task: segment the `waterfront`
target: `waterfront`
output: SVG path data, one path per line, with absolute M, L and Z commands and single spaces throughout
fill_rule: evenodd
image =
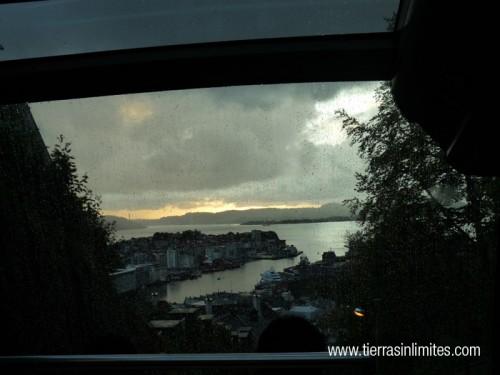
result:
M 197 229 L 206 234 L 221 234 L 231 232 L 248 232 L 255 229 L 275 231 L 280 238 L 286 240 L 287 244 L 296 246 L 312 262 L 320 260 L 323 252 L 332 249 L 339 255 L 345 255 L 345 233 L 356 231 L 358 227 L 357 222 L 349 222 L 336 222 L 293 224 L 278 224 L 269 226 L 251 225 L 221 225 L 217 224 L 209 225 L 159 225 L 138 229 L 133 229 L 117 231 L 117 238 L 128 239 L 134 237 L 142 237 L 151 236 L 156 232 L 180 232 L 191 229 Z M 222 291 L 244 292 L 252 290 L 260 278 L 260 274 L 272 267 L 276 271 L 280 271 L 299 262 L 299 257 L 276 260 L 260 260 L 247 263 L 240 268 L 226 271 L 204 274 L 198 279 L 173 282 L 151 289 L 158 292 L 157 299 L 180 303 L 184 301 L 185 297 L 196 296 Z

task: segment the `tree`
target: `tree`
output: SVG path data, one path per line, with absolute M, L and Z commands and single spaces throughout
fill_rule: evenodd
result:
M 49 154 L 27 104 L 0 106 L 0 216 L 3 231 L 0 240 L 2 252 L 0 292 L 0 314 L 3 318 L 0 323 L 0 353 L 5 354 L 59 354 L 80 353 L 93 350 L 103 335 L 124 335 L 145 352 L 153 347 L 147 324 L 131 305 L 114 291 L 109 275 L 117 259 L 109 245 L 112 240 L 111 228 L 105 225 L 99 212 L 99 201 L 88 188 L 86 177 L 79 178 L 69 144 L 62 139 Z
M 51 152 L 50 156 L 53 163 L 54 178 L 60 200 L 63 204 L 63 210 L 64 214 L 68 215 L 67 220 L 77 224 L 78 230 L 87 232 L 87 238 L 93 240 L 93 246 L 91 246 L 91 255 L 98 259 L 97 263 L 103 267 L 105 272 L 110 272 L 117 268 L 120 264 L 120 260 L 118 254 L 115 249 L 111 246 L 114 242 L 114 225 L 105 221 L 101 213 L 101 200 L 88 186 L 88 175 L 78 176 L 77 169 L 74 158 L 71 153 L 71 143 L 65 141 L 63 135 L 60 135 L 57 142 Z
M 420 127 L 405 120 L 393 102 L 389 83 L 382 83 L 376 91 L 379 112 L 367 122 L 361 122 L 344 111 L 337 112 L 353 145 L 357 145 L 359 154 L 366 162 L 365 172 L 357 174 L 356 190 L 362 197 L 347 201 L 352 210 L 358 214 L 362 229 L 349 238 L 349 255 L 351 259 L 347 288 L 353 292 L 345 294 L 344 305 L 364 304 L 374 310 L 374 300 L 381 300 L 377 328 L 380 341 L 395 344 L 415 342 L 458 343 L 469 345 L 476 342 L 486 347 L 490 330 L 495 252 L 497 245 L 500 199 L 500 186 L 498 178 L 482 178 L 464 175 L 456 171 L 446 162 L 444 153 Z M 375 318 L 369 318 L 363 335 L 374 340 Z

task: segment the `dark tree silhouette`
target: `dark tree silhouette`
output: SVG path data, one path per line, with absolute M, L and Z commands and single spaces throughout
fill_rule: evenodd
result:
M 111 284 L 109 273 L 117 263 L 117 256 L 109 245 L 112 241 L 112 228 L 105 224 L 99 212 L 99 201 L 88 188 L 86 176 L 79 178 L 69 145 L 62 137 L 51 153 L 48 153 L 27 104 L 0 106 L 0 214 L 2 225 L 0 240 L 2 259 L 0 263 L 0 317 L 0 353 L 7 354 L 79 353 L 89 350 L 100 336 L 117 334 L 128 337 L 146 351 L 151 350 L 148 328 L 142 318 L 136 314 L 134 308 L 116 294 Z
M 357 175 L 357 190 L 362 198 L 353 199 L 347 202 L 358 216 L 363 229 L 349 237 L 350 268 L 344 285 L 341 301 L 345 310 L 342 323 L 350 326 L 348 341 L 393 344 L 417 342 L 424 344 L 431 342 L 444 345 L 481 345 L 484 356 L 488 352 L 489 336 L 491 334 L 494 268 L 497 244 L 500 206 L 500 186 L 498 178 L 481 178 L 462 175 L 448 165 L 442 151 L 418 125 L 407 122 L 394 104 L 388 83 L 382 83 L 377 91 L 378 113 L 369 121 L 361 122 L 344 111 L 339 111 L 338 115 L 353 144 L 358 147 L 359 155 L 367 162 L 365 171 Z M 357 305 L 366 306 L 368 313 L 364 321 L 355 320 L 347 310 Z M 428 368 L 439 371 L 436 359 L 432 358 Z M 426 361 L 418 361 L 421 368 L 426 365 Z M 396 365 L 388 370 L 401 371 Z

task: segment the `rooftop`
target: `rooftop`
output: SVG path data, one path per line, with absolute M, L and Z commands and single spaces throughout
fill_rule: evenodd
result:
M 199 316 L 198 319 L 203 321 L 212 320 L 214 316 L 213 314 L 203 314 Z
M 129 273 L 134 272 L 136 271 L 136 267 L 131 267 L 133 266 L 122 269 L 118 269 L 114 272 L 110 273 L 111 277 L 112 276 Z
M 180 307 L 172 309 L 169 313 L 172 314 L 194 314 L 194 313 L 198 312 L 199 309 L 195 307 Z
M 300 306 L 295 306 L 290 309 L 290 312 L 293 313 L 313 313 L 319 310 L 319 309 L 311 305 L 302 305 Z
M 176 327 L 184 321 L 182 320 L 153 320 L 149 322 L 149 324 L 152 328 L 159 329 L 167 329 Z

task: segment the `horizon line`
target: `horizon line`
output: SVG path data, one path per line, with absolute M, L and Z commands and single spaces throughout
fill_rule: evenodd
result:
M 167 215 L 155 215 L 153 218 L 151 214 L 156 211 L 163 211 L 167 206 L 161 209 L 151 210 L 101 210 L 101 214 L 104 216 L 112 216 L 121 218 L 132 221 L 137 220 L 157 220 L 166 218 L 181 217 L 191 214 L 214 214 L 235 211 L 247 211 L 263 209 L 279 209 L 283 210 L 288 209 L 315 208 L 319 208 L 327 204 L 338 202 L 328 202 L 330 203 L 318 204 L 308 204 L 286 205 L 258 206 L 234 207 L 223 209 L 205 210 L 201 209 L 199 210 L 185 211 L 179 214 Z M 140 215 L 146 213 L 147 211 L 151 215 Z

